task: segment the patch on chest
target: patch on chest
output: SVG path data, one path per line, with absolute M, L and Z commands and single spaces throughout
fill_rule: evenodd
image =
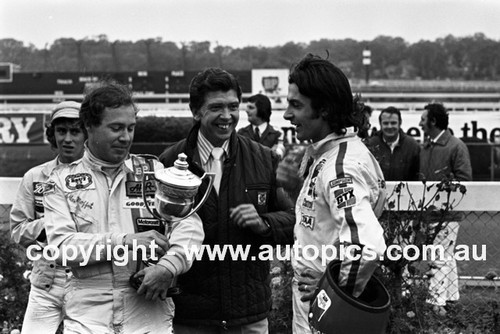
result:
M 65 177 L 65 185 L 67 189 L 72 190 L 79 190 L 83 189 L 88 188 L 93 184 L 92 176 L 88 173 L 79 173 L 75 174 L 71 174 Z
M 142 182 L 140 181 L 127 181 L 126 184 L 126 195 L 129 197 L 142 197 Z M 156 189 L 155 182 L 152 180 L 147 180 L 145 183 L 145 192 L 146 196 L 154 196 Z
M 301 217 L 300 225 L 301 225 L 312 230 L 314 229 L 315 217 L 307 215 L 302 214 Z

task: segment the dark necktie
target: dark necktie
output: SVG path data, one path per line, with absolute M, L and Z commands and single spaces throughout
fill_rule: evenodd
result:
M 260 131 L 258 127 L 255 128 L 254 137 L 255 141 L 258 141 L 256 142 L 260 141 Z

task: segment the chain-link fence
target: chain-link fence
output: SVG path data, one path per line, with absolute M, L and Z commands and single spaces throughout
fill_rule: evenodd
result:
M 457 228 L 452 228 L 440 241 L 449 244 L 453 239 L 453 230 L 457 232 L 454 250 L 455 268 L 446 253 L 444 261 L 433 261 L 429 259 L 419 262 L 404 273 L 402 282 L 390 281 L 386 283 L 393 296 L 393 310 L 397 316 L 392 318 L 389 333 L 409 332 L 407 333 L 500 333 L 500 260 L 500 212 L 466 212 L 463 220 L 456 224 Z M 400 293 L 400 297 L 393 295 Z

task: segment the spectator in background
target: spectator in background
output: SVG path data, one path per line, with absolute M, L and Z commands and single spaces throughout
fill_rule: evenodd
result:
M 248 102 L 246 107 L 246 111 L 248 116 L 249 125 L 238 130 L 238 134 L 249 138 L 276 151 L 278 155 L 282 158 L 284 154 L 284 148 L 279 139 L 282 133 L 269 124 L 272 112 L 271 101 L 266 95 L 260 94 L 256 94 L 248 98 Z
M 50 245 L 57 246 L 62 253 L 69 249 L 74 250 L 67 263 L 72 267 L 71 294 L 65 301 L 64 333 L 170 333 L 174 307 L 171 298 L 167 298 L 167 290 L 175 276 L 188 270 L 193 262 L 186 254 L 183 247 L 200 246 L 204 236 L 200 219 L 196 214 L 180 222 L 173 223 L 169 240 L 161 231 L 162 222 L 152 216 L 144 207 L 140 189 L 143 171 L 153 171 L 164 167 L 155 159 L 129 154 L 135 131 L 137 110 L 128 87 L 110 82 L 106 82 L 98 85 L 84 97 L 79 115 L 89 135 L 82 160 L 55 169 L 50 177 L 51 185 L 44 195 L 47 236 Z M 147 250 L 142 255 L 159 257 L 158 264 L 139 269 L 133 252 L 138 245 Z M 134 275 L 143 279 L 137 291 L 130 285 L 129 278 Z M 153 200 L 154 192 L 145 190 L 149 201 Z
M 496 181 L 500 176 L 500 133 L 496 132 L 494 136 L 493 143 L 494 145 L 492 149 L 493 149 L 494 176 Z
M 190 107 L 195 123 L 187 138 L 166 149 L 159 158 L 167 166 L 171 165 L 179 153 L 183 152 L 188 156 L 189 170 L 200 176 L 206 171 L 216 173 L 214 187 L 205 203 L 198 212 L 202 220 L 205 231 L 204 245 L 222 247 L 228 245 L 233 247 L 250 246 L 249 253 L 257 256 L 260 245 L 291 244 L 294 220 L 292 203 L 280 202 L 279 197 L 281 193 L 275 179 L 278 156 L 268 148 L 246 137 L 238 135 L 235 130 L 239 119 L 239 108 L 242 93 L 238 82 L 233 75 L 219 68 L 208 68 L 194 77 L 190 85 Z M 183 287 L 183 293 L 174 299 L 175 305 L 174 332 L 178 334 L 194 333 L 268 333 L 268 317 L 271 306 L 271 291 L 269 283 L 270 267 L 269 261 L 257 259 L 251 261 L 239 258 L 210 259 L 205 252 L 202 259 L 195 261 L 190 271 L 180 276 L 177 283 Z M 199 193 L 204 194 L 207 184 L 201 184 Z
M 323 245 L 348 246 L 355 245 L 361 249 L 359 259 L 346 258 L 342 261 L 338 284 L 347 293 L 355 297 L 359 296 L 378 265 L 378 258 L 369 260 L 368 253 L 382 255 L 385 250 L 383 230 L 377 218 L 382 212 L 385 200 L 384 176 L 376 160 L 359 138 L 355 129 L 360 124 L 355 115 L 360 106 L 353 98 L 349 81 L 341 70 L 327 60 L 308 53 L 292 70 L 289 76 L 288 106 L 283 117 L 296 127 L 297 139 L 311 142 L 306 151 L 300 169 L 301 174 L 305 179 L 296 204 L 296 222 L 294 230 L 294 243 L 292 261 L 294 276 L 292 281 L 293 315 L 292 333 L 311 333 L 308 320 L 310 301 L 314 296 L 318 282 L 330 262 L 320 256 L 312 257 L 306 252 L 307 246 L 313 246 L 320 250 Z
M 57 153 L 56 158 L 50 161 L 30 169 L 23 177 L 10 213 L 10 219 L 11 237 L 13 241 L 25 247 L 38 244 L 41 249 L 47 245 L 43 201 L 43 193 L 46 189 L 45 184 L 53 170 L 59 165 L 71 163 L 81 158 L 83 154 L 86 135 L 85 128 L 79 118 L 80 103 L 72 101 L 65 101 L 56 105 L 52 112 L 49 125 L 46 130 L 46 136 L 51 146 Z M 64 298 L 69 290 L 69 282 L 72 274 L 70 268 L 56 264 L 56 260 L 49 260 L 42 258 L 33 262 L 33 269 L 30 277 L 31 285 L 28 303 L 24 318 L 22 329 L 23 333 L 55 333 L 64 316 Z
M 441 181 L 445 179 L 464 181 L 472 181 L 472 169 L 468 151 L 466 145 L 460 140 L 452 135 L 448 128 L 448 114 L 443 104 L 436 103 L 426 105 L 419 124 L 426 137 L 420 156 L 420 179 L 427 181 Z M 446 312 L 444 307 L 448 301 L 452 302 L 459 299 L 458 280 L 458 274 L 456 262 L 453 255 L 460 223 L 456 222 L 450 222 L 439 233 L 433 243 L 444 246 L 445 251 L 444 258 L 434 261 L 430 261 L 429 282 L 429 288 L 432 296 L 429 301 L 441 314 Z
M 384 175 L 386 181 L 414 181 L 418 180 L 419 164 L 420 146 L 414 139 L 403 132 L 401 128 L 402 119 L 400 110 L 392 106 L 382 110 L 379 116 L 380 131 L 375 135 L 369 138 L 367 145 L 368 147 L 379 163 Z

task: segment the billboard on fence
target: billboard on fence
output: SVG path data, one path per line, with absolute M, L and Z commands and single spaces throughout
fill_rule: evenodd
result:
M 288 88 L 288 81 L 289 69 L 252 69 L 251 78 L 252 76 L 252 94 L 264 94 L 269 96 L 274 102 L 279 103 L 283 102 L 280 97 L 275 95 L 287 96 Z
M 21 113 L 4 113 L 0 114 L 0 144 L 44 144 L 48 142 L 45 139 L 45 119 L 49 115 L 42 113 Z

